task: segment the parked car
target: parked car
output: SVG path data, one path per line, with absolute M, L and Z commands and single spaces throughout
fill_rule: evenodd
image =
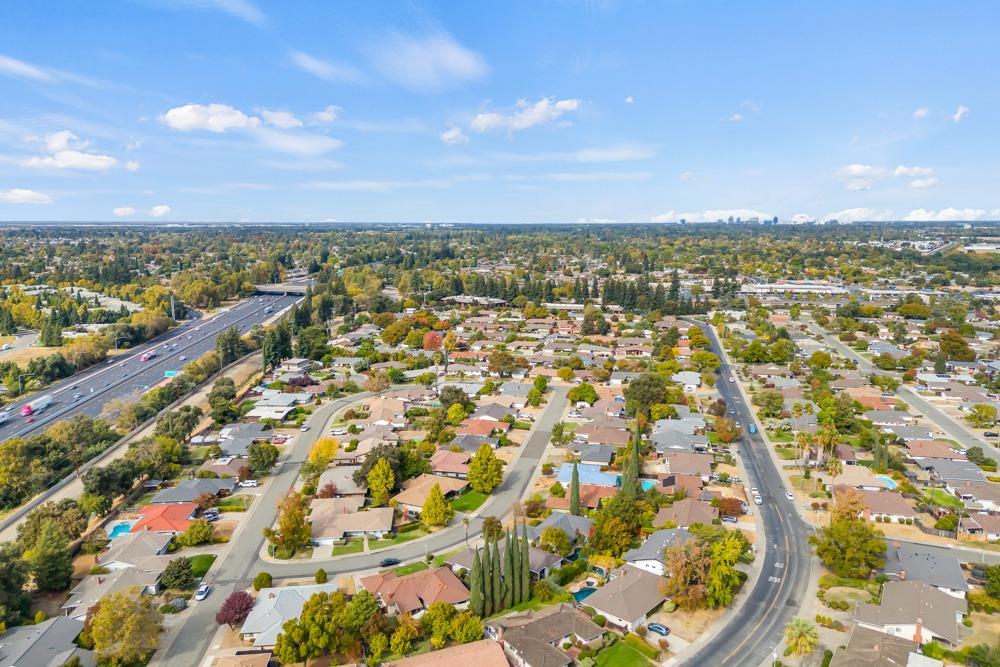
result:
M 301 426 L 299 430 L 302 432 L 308 432 L 310 428 L 310 426 L 305 424 Z
M 238 483 L 238 486 L 242 488 L 257 488 L 259 485 L 258 480 L 254 479 L 246 479 L 248 480 L 243 480 Z
M 331 435 L 338 436 L 348 435 L 348 430 L 345 428 L 336 428 L 331 431 Z
M 784 495 L 786 499 L 790 501 L 794 501 L 794 495 L 790 492 L 786 491 Z
M 206 509 L 202 514 L 202 518 L 206 519 L 207 521 L 212 522 L 219 520 L 220 516 L 219 510 L 214 508 Z
M 379 567 L 392 567 L 400 564 L 400 560 L 396 558 L 384 558 L 379 563 Z
M 988 431 L 984 433 L 984 436 L 988 438 L 995 438 L 1000 437 L 1000 433 L 994 432 L 992 431 Z
M 568 417 L 571 418 L 582 418 L 582 413 L 578 411 L 574 410 L 568 413 Z
M 721 521 L 731 523 L 737 523 L 738 521 L 737 517 L 736 516 L 728 515 L 724 515 L 721 517 Z
M 194 598 L 197 601 L 201 601 L 207 598 L 209 594 L 211 589 L 209 585 L 202 583 L 198 588 L 195 593 Z
M 647 625 L 647 629 L 650 631 L 665 637 L 669 635 L 671 631 L 667 626 L 657 623 L 651 623 Z

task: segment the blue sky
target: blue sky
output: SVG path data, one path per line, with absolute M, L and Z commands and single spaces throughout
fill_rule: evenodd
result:
M 258 2 L 249 0 L 124 0 L 86 3 L 3 3 L 0 15 L 0 220 L 221 221 L 668 222 L 756 214 L 825 219 L 1000 219 L 1000 175 L 996 33 L 1000 12 L 997 3 L 865 2 L 742 3 L 573 1 L 473 2 Z

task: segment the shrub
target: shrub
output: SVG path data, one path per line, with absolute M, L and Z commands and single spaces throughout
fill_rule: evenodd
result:
M 272 583 L 272 576 L 267 572 L 263 571 L 254 576 L 253 583 L 254 590 L 259 592 L 262 589 L 271 587 Z
M 328 581 L 328 577 L 327 573 L 325 569 L 319 568 L 315 574 L 314 579 L 316 584 L 323 584 Z
M 658 639 L 658 643 L 660 650 L 666 652 L 669 648 L 669 643 L 668 639 L 664 638 Z
M 600 627 L 605 627 L 606 623 L 606 619 L 603 615 L 599 614 L 595 614 L 591 619 L 594 623 Z
M 970 627 L 970 629 L 973 625 L 973 621 L 971 617 L 966 617 L 963 621 L 963 625 L 966 627 Z
M 645 637 L 648 631 L 647 627 L 644 625 L 638 625 L 635 631 L 640 637 Z

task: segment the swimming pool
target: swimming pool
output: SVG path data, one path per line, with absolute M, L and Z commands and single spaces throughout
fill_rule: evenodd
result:
M 131 519 L 129 520 L 118 520 L 110 523 L 105 527 L 109 539 L 113 540 L 125 534 L 129 533 L 132 527 L 137 523 L 137 519 Z
M 580 603 L 596 591 L 597 589 L 593 587 L 583 587 L 574 592 L 573 596 L 577 603 Z
M 657 480 L 649 479 L 642 479 L 640 481 L 643 491 L 648 491 L 655 488 L 658 484 Z
M 894 479 L 887 475 L 875 475 L 874 478 L 883 481 L 890 490 L 894 490 L 897 488 L 897 484 Z

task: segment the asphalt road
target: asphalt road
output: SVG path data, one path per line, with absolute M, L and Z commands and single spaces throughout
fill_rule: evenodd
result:
M 98 418 L 108 403 L 116 399 L 133 400 L 164 379 L 164 371 L 180 371 L 185 364 L 214 349 L 216 335 L 234 324 L 243 334 L 301 298 L 297 296 L 268 295 L 245 301 L 209 319 L 187 322 L 152 341 L 50 386 L 44 390 L 3 408 L 10 413 L 9 419 L 0 425 L 0 442 L 12 437 L 28 435 L 57 420 L 80 414 Z M 53 395 L 54 401 L 34 416 L 34 421 L 29 423 L 19 415 L 23 404 L 46 395 Z M 158 352 L 157 356 L 144 362 L 140 358 L 145 352 L 155 348 Z
M 943 411 L 907 386 L 901 386 L 895 395 L 929 419 L 937 428 L 966 449 L 977 446 L 981 447 L 987 456 L 1000 459 L 1000 450 L 993 444 L 984 439 L 977 437 Z M 882 371 L 834 336 L 822 329 L 816 323 L 810 323 L 809 328 L 812 333 L 822 336 L 824 342 L 835 349 L 842 355 L 856 362 L 862 372 L 900 377 L 900 374 L 892 371 Z
M 750 434 L 745 430 L 753 421 L 752 413 L 735 384 L 727 381 L 734 376 L 734 370 L 726 361 L 714 331 L 711 327 L 699 322 L 712 344 L 712 350 L 722 361 L 717 389 L 729 408 L 737 410 L 733 417 L 744 427 L 744 436 L 739 442 L 740 453 L 748 476 L 747 487 L 757 487 L 764 499 L 763 505 L 755 506 L 764 524 L 765 540 L 757 543 L 756 558 L 764 558 L 762 572 L 740 607 L 714 640 L 682 663 L 688 667 L 756 667 L 771 659 L 774 649 L 782 640 L 784 627 L 803 603 L 809 580 L 811 552 L 807 541 L 808 527 L 801 521 L 791 502 L 784 497 L 785 486 L 760 434 Z
M 35 331 L 27 331 L 25 332 L 20 332 L 15 335 L 15 339 L 7 350 L 0 350 L 0 361 L 5 356 L 27 348 L 35 344 L 39 337 L 39 332 Z
M 256 509 L 249 513 L 205 580 L 213 586 L 212 594 L 203 602 L 195 603 L 169 645 L 154 657 L 154 665 L 198 665 L 206 653 L 217 628 L 214 618 L 219 606 L 232 592 L 248 588 L 255 574 L 267 570 L 274 578 L 311 577 L 322 566 L 331 577 L 376 569 L 380 560 L 391 556 L 404 562 L 424 558 L 427 553 L 439 554 L 464 545 L 467 531 L 459 520 L 429 537 L 389 549 L 326 560 L 310 560 L 279 563 L 264 561 L 259 555 L 264 544 L 263 529 L 274 524 L 279 503 L 292 487 L 312 445 L 336 411 L 371 394 L 356 394 L 327 404 L 317 409 L 309 419 L 310 430 L 296 437 L 289 455 L 277 474 L 267 482 L 255 503 Z M 520 457 L 505 471 L 504 481 L 470 521 L 468 539 L 474 539 L 480 535 L 483 515 L 502 517 L 509 513 L 514 501 L 521 498 L 550 441 L 552 427 L 561 417 L 567 405 L 566 387 L 554 387 L 545 410 L 536 423 L 523 447 Z

